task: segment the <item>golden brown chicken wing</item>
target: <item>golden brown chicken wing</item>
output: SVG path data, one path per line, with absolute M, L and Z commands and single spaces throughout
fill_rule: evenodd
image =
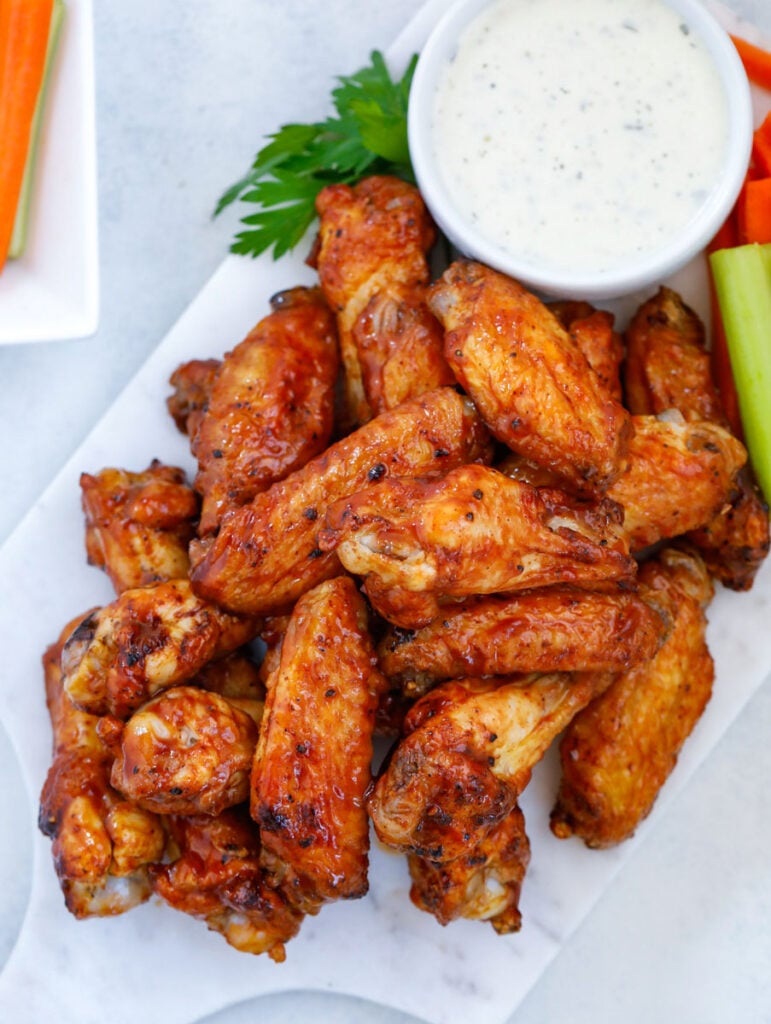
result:
M 442 926 L 460 918 L 488 921 L 500 935 L 518 931 L 521 926 L 519 899 L 525 874 L 530 858 L 530 847 L 521 810 L 515 805 L 512 811 L 470 850 L 448 864 L 439 864 L 410 854 L 408 858 L 409 870 L 412 881 L 410 896 L 415 906 L 434 915 Z
M 86 547 L 89 564 L 105 569 L 117 593 L 156 582 L 186 576 L 189 568 L 188 545 L 194 536 L 199 511 L 197 498 L 186 481 L 184 471 L 153 460 L 146 471 L 138 473 L 108 467 L 95 475 L 82 473 L 80 481 L 86 524 Z
M 225 811 L 217 816 L 170 817 L 167 821 L 180 855 L 169 864 L 156 867 L 153 872 L 154 891 L 173 908 L 204 921 L 210 929 L 219 933 L 237 950 L 254 954 L 266 953 L 275 962 L 285 961 L 285 943 L 296 935 L 302 922 L 302 914 L 288 903 L 280 891 L 271 884 L 260 865 L 260 843 L 258 828 L 249 818 L 247 808 L 243 806 Z
M 191 575 L 197 592 L 222 606 L 250 614 L 270 614 L 286 611 L 303 592 L 340 571 L 337 556 L 318 547 L 317 535 L 329 505 L 385 477 L 410 475 L 435 476 L 463 462 L 490 457 L 489 438 L 470 401 L 449 388 L 441 388 L 380 416 L 337 443 L 307 465 L 254 499 L 252 504 L 229 515 L 215 539 L 192 544 L 193 569 Z
M 705 567 L 697 554 L 666 548 L 659 557 L 640 568 L 641 585 L 655 591 L 656 599 L 668 606 L 674 625 L 663 646 L 652 660 L 641 663 L 619 676 L 609 689 L 575 717 L 561 743 L 562 779 L 551 821 L 552 832 L 560 838 L 579 835 L 589 847 L 609 847 L 629 837 L 650 811 L 663 784 L 674 767 L 679 753 L 710 698 L 713 678 L 713 664 L 705 640 L 706 621 L 703 609 L 712 596 L 712 586 Z
M 247 653 L 236 651 L 236 652 L 208 663 L 195 676 L 195 685 L 219 695 L 229 700 L 236 699 L 254 700 L 264 703 L 265 693 L 261 670 L 262 666 L 257 664 Z
M 418 631 L 391 628 L 377 646 L 381 669 L 390 679 L 400 682 L 409 696 L 420 696 L 438 681 L 466 676 L 509 675 L 516 672 L 589 671 L 620 671 L 652 656 L 658 648 L 670 623 L 658 610 L 631 592 L 599 593 L 566 586 L 527 591 L 505 598 L 477 598 L 441 609 L 443 614 Z
M 74 629 L 64 645 L 62 656 L 65 689 L 75 705 L 94 714 L 108 713 L 125 719 L 148 699 L 164 689 L 192 679 L 210 661 L 233 651 L 254 637 L 259 625 L 253 620 L 229 614 L 196 596 L 188 580 L 176 580 L 149 587 L 125 591 L 110 605 L 91 611 Z
M 445 356 L 493 434 L 519 454 L 560 474 L 573 488 L 601 495 L 622 470 L 630 431 L 629 414 L 610 395 L 562 324 L 538 299 L 514 281 L 477 263 L 465 260 L 453 263 L 429 292 L 429 306 L 445 328 Z
M 252 498 L 323 451 L 332 435 L 334 392 L 339 360 L 333 316 L 318 290 L 300 287 L 275 295 L 271 301 L 272 310 L 233 351 L 227 353 L 212 384 L 207 403 L 191 445 L 199 467 L 194 486 L 203 496 L 200 531 L 203 535 L 215 529 L 227 511 L 247 504 Z
M 172 373 L 169 382 L 174 390 L 167 400 L 167 408 L 180 432 L 193 439 L 206 408 L 214 381 L 221 365 L 221 360 L 215 359 L 200 360 L 196 359 L 182 364 Z
M 315 913 L 324 901 L 362 897 L 367 891 L 369 835 L 364 798 L 371 781 L 372 737 L 379 694 L 385 687 L 368 632 L 367 609 L 351 578 L 339 576 L 316 587 L 298 600 L 282 643 L 279 667 L 269 682 L 265 715 L 253 769 L 251 812 L 260 827 L 263 845 L 262 862 L 280 881 L 290 900 L 306 912 Z
M 596 309 L 586 302 L 563 301 L 549 304 L 548 308 L 558 318 L 604 386 L 616 401 L 622 402 L 622 391 L 620 370 L 624 354 L 623 338 L 614 328 L 615 317 L 607 311 Z
M 429 272 L 426 256 L 435 239 L 435 228 L 417 188 L 395 177 L 376 176 L 364 179 L 355 186 L 331 185 L 320 191 L 316 204 L 320 220 L 318 243 L 312 258 L 328 303 L 336 313 L 345 377 L 345 391 L 349 424 L 364 424 L 374 411 L 367 396 L 355 331 L 361 315 L 371 321 L 360 326 L 358 340 L 367 352 L 368 382 L 373 383 L 372 361 L 380 353 L 396 358 L 403 346 L 408 363 L 441 372 L 430 381 L 415 378 L 420 390 L 411 392 L 410 397 L 450 381 L 443 377 L 441 354 L 436 352 L 438 338 L 433 330 L 406 329 L 406 323 L 422 303 L 422 296 L 411 289 L 428 284 Z M 405 327 L 385 325 L 386 337 L 373 338 L 374 318 L 397 315 L 400 308 L 405 321 Z M 394 407 L 383 402 L 384 390 L 375 386 L 371 396 L 382 409 Z M 364 313 L 373 299 L 377 304 Z
M 392 478 L 334 505 L 327 514 L 326 529 L 318 537 L 322 549 L 334 548 L 347 571 L 365 577 L 364 589 L 375 609 L 391 623 L 407 628 L 420 628 L 439 614 L 439 599 L 490 593 L 503 593 L 563 582 L 577 583 L 632 578 L 637 568 L 621 538 L 618 509 L 610 503 L 581 504 L 560 491 L 539 491 L 514 481 L 495 470 L 478 464 L 458 467 L 438 481 Z
M 69 623 L 58 641 L 46 650 L 43 660 L 47 703 L 53 730 L 53 759 L 40 796 L 39 825 L 42 832 L 53 840 L 52 857 L 68 910 L 78 918 L 120 914 L 147 900 L 151 893 L 147 866 L 162 859 L 167 837 L 157 817 L 132 805 L 110 786 L 109 782 L 112 754 L 97 732 L 98 718 L 75 708 L 64 692 L 60 662 L 62 646 L 74 623 Z

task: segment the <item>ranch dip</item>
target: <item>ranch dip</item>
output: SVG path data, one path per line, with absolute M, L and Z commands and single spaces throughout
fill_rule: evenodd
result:
M 659 0 L 496 0 L 464 29 L 453 57 L 439 77 L 432 114 L 433 145 L 444 183 L 458 209 L 489 241 L 517 259 L 553 269 L 598 272 L 635 263 L 668 242 L 694 217 L 716 183 L 728 136 L 727 104 L 717 71 L 705 46 L 683 18 Z

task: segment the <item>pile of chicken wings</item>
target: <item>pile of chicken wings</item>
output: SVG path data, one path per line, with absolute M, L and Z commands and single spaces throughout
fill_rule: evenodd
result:
M 558 738 L 563 773 L 550 819 L 553 834 L 602 848 L 626 840 L 648 813 L 710 697 L 714 670 L 704 634 L 715 583 L 746 591 L 769 548 L 769 519 L 746 465 L 746 450 L 729 429 L 712 379 L 702 324 L 676 293 L 663 288 L 640 307 L 622 339 L 610 314 L 579 301 L 546 305 L 518 283 L 478 263 L 458 259 L 432 283 L 428 259 L 437 234 L 417 189 L 395 178 L 373 177 L 354 186 L 325 187 L 318 200 L 320 230 L 310 258 L 319 286 L 283 291 L 250 334 L 220 359 L 188 361 L 172 374 L 169 413 L 188 438 L 198 472 L 190 483 L 182 470 L 153 461 L 145 471 L 108 468 L 81 476 L 87 560 L 110 575 L 116 600 L 80 613 L 44 654 L 44 675 L 55 744 L 39 810 L 67 907 L 77 917 L 123 913 L 154 895 L 219 932 L 236 949 L 284 960 L 286 942 L 326 903 L 367 894 L 370 823 L 379 841 L 407 856 L 413 902 L 444 925 L 460 917 L 489 921 L 500 934 L 520 929 L 519 898 L 531 854 L 519 799 L 535 765 Z M 391 748 L 373 771 L 373 737 L 378 733 Z

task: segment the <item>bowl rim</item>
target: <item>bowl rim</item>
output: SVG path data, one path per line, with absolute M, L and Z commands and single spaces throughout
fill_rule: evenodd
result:
M 614 298 L 658 282 L 679 269 L 707 245 L 729 213 L 743 184 L 750 158 L 754 125 L 750 85 L 738 54 L 727 32 L 699 0 L 660 0 L 683 17 L 700 36 L 715 65 L 723 85 L 727 108 L 728 136 L 722 170 L 714 188 L 696 214 L 664 245 L 640 258 L 602 272 L 542 267 L 511 255 L 478 232 L 458 210 L 444 184 L 433 153 L 431 133 L 431 107 L 436 81 L 461 32 L 485 9 L 501 0 L 456 0 L 435 25 L 420 54 L 412 82 L 408 110 L 408 136 L 411 159 L 419 189 L 436 222 L 451 243 L 465 255 L 520 280 L 523 284 L 552 295 L 591 299 Z

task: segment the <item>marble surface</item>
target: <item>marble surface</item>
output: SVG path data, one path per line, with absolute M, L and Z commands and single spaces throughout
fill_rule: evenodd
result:
M 99 156 L 102 311 L 99 332 L 89 340 L 0 350 L 3 390 L 0 417 L 7 438 L 5 499 L 0 508 L 0 540 L 10 532 L 221 262 L 236 216 L 213 222 L 209 214 L 220 190 L 244 170 L 261 136 L 286 120 L 316 117 L 334 73 L 359 67 L 371 46 L 386 46 L 420 4 L 399 0 L 384 4 L 329 0 L 326 5 L 290 0 L 278 5 L 252 0 L 194 0 L 184 5 L 100 0 L 95 22 Z M 511 1018 L 516 1024 L 563 1019 L 575 1021 L 771 1021 L 771 874 L 766 853 L 771 835 L 771 798 L 765 783 L 771 764 L 767 735 L 771 726 L 771 686 L 758 692 L 685 789 L 656 820 L 608 890 Z M 25 901 L 24 866 L 29 860 L 28 813 L 20 809 L 19 782 L 8 781 L 0 808 L 4 822 L 14 823 L 0 842 L 0 877 L 7 879 L 0 904 L 0 934 L 8 934 Z M 312 1012 L 319 1020 L 401 1024 L 409 1018 L 330 995 L 288 993 L 267 997 L 257 1004 L 264 1019 L 288 1023 Z M 207 1018 L 213 1024 L 237 1024 L 252 1018 L 253 1007 L 239 1006 Z M 765 0 L 743 5 L 771 33 L 771 12 Z M 4 587 L 3 600 L 10 607 L 14 592 Z M 736 658 L 735 673 L 742 676 L 743 660 Z M 470 1021 L 486 1022 L 482 1008 Z M 495 971 L 507 970 L 500 958 Z

